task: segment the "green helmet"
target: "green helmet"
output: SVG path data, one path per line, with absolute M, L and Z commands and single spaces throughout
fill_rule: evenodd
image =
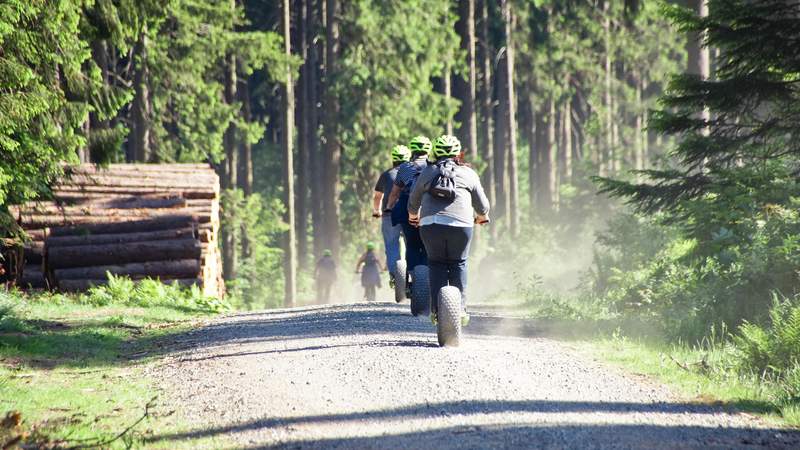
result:
M 369 252 L 369 250 L 374 250 L 375 248 L 376 247 L 374 242 L 369 242 L 366 244 L 366 248 Z
M 411 155 L 411 150 L 407 146 L 403 145 L 395 145 L 392 149 L 391 153 L 392 161 L 395 162 L 404 162 L 409 160 Z
M 451 157 L 459 155 L 461 151 L 461 144 L 457 137 L 450 135 L 443 135 L 436 139 L 433 148 L 433 154 L 436 158 Z
M 328 256 L 332 256 L 332 251 L 328 249 L 325 249 L 323 252 L 323 256 L 330 257 Z
M 408 147 L 409 147 L 412 154 L 419 154 L 423 153 L 430 154 L 432 147 L 431 140 L 424 136 L 420 135 L 411 139 Z

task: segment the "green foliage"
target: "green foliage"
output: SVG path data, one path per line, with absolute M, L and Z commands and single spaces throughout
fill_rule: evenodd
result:
M 0 59 L 0 205 L 21 202 L 34 197 L 45 190 L 46 183 L 60 172 L 59 161 L 75 160 L 75 150 L 85 142 L 78 129 L 88 112 L 87 104 L 71 99 L 70 83 L 81 79 L 81 67 L 90 56 L 86 43 L 79 39 L 82 1 L 61 1 L 51 4 L 44 2 L 11 1 L 0 4 L 0 46 L 3 50 Z
M 228 283 L 228 296 L 233 303 L 247 308 L 274 307 L 281 305 L 283 301 L 283 273 L 282 268 L 283 250 L 281 246 L 282 233 L 286 230 L 286 225 L 283 221 L 284 207 L 279 199 L 266 200 L 259 194 L 244 196 L 241 190 L 225 190 L 222 195 L 222 225 L 243 231 L 237 235 L 237 247 L 241 248 L 244 239 L 248 252 L 240 257 L 236 268 L 238 277 Z
M 599 295 L 618 312 L 641 317 L 653 323 L 654 329 L 671 338 L 694 340 L 702 338 L 713 324 L 723 324 L 733 328 L 744 320 L 759 321 L 765 319 L 771 292 L 775 290 L 792 295 L 798 291 L 797 272 L 799 251 L 797 211 L 773 208 L 770 213 L 753 218 L 753 231 L 745 238 L 728 229 L 719 229 L 706 241 L 685 238 L 676 227 L 660 225 L 657 219 L 646 220 L 630 216 L 615 220 L 607 231 L 600 235 L 590 276 L 595 295 Z
M 135 282 L 128 278 L 108 273 L 108 284 L 91 287 L 86 293 L 78 294 L 76 298 L 78 303 L 100 306 L 118 305 L 142 307 L 168 306 L 183 309 L 217 313 L 230 309 L 230 305 L 225 301 L 204 295 L 198 287 L 194 286 L 187 288 L 183 287 L 176 283 L 171 284 L 167 281 L 148 279 Z M 55 301 L 68 298 L 60 297 L 56 294 Z
M 283 54 L 281 37 L 275 32 L 242 30 L 247 24 L 240 7 L 232 11 L 230 1 L 220 0 L 199 3 L 192 1 L 170 1 L 164 11 L 164 20 L 147 31 L 151 44 L 143 62 L 150 69 L 153 125 L 157 152 L 156 160 L 191 162 L 210 160 L 217 162 L 223 158 L 222 135 L 232 122 L 237 124 L 245 138 L 251 141 L 263 135 L 263 126 L 257 122 L 247 122 L 238 114 L 241 104 L 227 103 L 224 98 L 224 81 L 230 54 L 237 57 L 237 73 L 245 78 L 257 70 L 265 69 L 270 79 L 276 79 L 283 74 L 286 64 L 298 65 L 295 59 L 287 59 Z
M 619 233 L 596 258 L 598 271 L 596 287 L 621 311 L 646 317 L 672 338 L 700 339 L 714 323 L 734 328 L 744 322 L 742 344 L 749 341 L 754 366 L 765 350 L 758 345 L 768 342 L 760 327 L 768 318 L 770 293 L 776 291 L 792 297 L 800 290 L 797 272 L 800 262 L 800 224 L 797 175 L 800 153 L 794 148 L 798 94 L 795 84 L 797 60 L 784 52 L 800 32 L 794 18 L 798 7 L 786 1 L 770 0 L 754 4 L 738 0 L 711 0 L 709 18 L 699 18 L 677 6 L 664 9 L 682 30 L 707 33 L 707 44 L 720 49 L 723 56 L 709 81 L 686 75 L 674 78 L 661 102 L 662 110 L 653 113 L 650 128 L 679 139 L 662 168 L 640 172 L 645 181 L 600 178 L 601 191 L 624 198 L 640 213 L 670 230 L 670 239 L 643 242 L 630 233 Z M 646 250 L 639 256 L 625 247 Z M 705 119 L 703 109 L 711 113 Z
M 343 147 L 343 165 L 349 169 L 342 172 L 342 184 L 356 189 L 344 189 L 341 208 L 345 211 L 362 211 L 362 214 L 345 214 L 343 229 L 359 230 L 364 228 L 354 224 L 369 221 L 367 209 L 361 207 L 364 198 L 368 198 L 379 173 L 391 166 L 390 150 L 394 145 L 407 143 L 411 137 L 421 134 L 432 137 L 442 134 L 445 122 L 456 113 L 455 100 L 434 91 L 432 79 L 463 64 L 458 38 L 454 30 L 455 17 L 447 3 L 436 0 L 418 0 L 399 2 L 387 0 L 360 0 L 343 3 L 341 28 L 343 48 L 338 70 L 334 75 L 335 89 L 341 103 L 340 139 Z M 364 236 L 347 236 L 354 241 L 360 241 Z
M 738 332 L 734 337 L 733 341 L 739 353 L 740 358 L 739 362 L 743 368 L 761 373 L 770 372 L 779 375 L 786 375 L 788 380 L 795 383 L 798 381 L 798 370 L 800 370 L 800 296 L 795 296 L 790 298 L 782 297 L 776 294 L 773 298 L 772 306 L 769 312 L 769 320 L 767 325 L 759 325 L 755 323 L 746 322 L 738 328 Z

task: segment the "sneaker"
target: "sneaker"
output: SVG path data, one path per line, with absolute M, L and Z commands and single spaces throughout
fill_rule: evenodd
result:
M 463 312 L 461 316 L 461 325 L 462 327 L 466 327 L 469 324 L 470 320 L 470 315 L 465 312 Z
M 438 322 L 437 315 L 435 312 L 431 312 L 430 317 L 431 322 L 433 326 L 437 326 Z

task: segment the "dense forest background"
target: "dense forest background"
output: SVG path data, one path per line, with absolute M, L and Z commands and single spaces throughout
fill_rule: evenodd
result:
M 498 286 L 547 284 L 581 286 L 581 295 L 612 313 L 633 315 L 677 336 L 703 336 L 712 324 L 735 325 L 765 317 L 774 299 L 792 298 L 798 287 L 797 151 L 796 146 L 798 5 L 791 1 L 698 0 L 666 2 L 651 0 L 412 0 L 400 2 L 379 0 L 223 0 L 201 1 L 64 0 L 43 2 L 5 1 L 0 6 L 0 204 L 7 205 L 47 195 L 47 183 L 60 172 L 62 162 L 211 162 L 223 182 L 223 255 L 230 296 L 245 307 L 275 306 L 313 299 L 312 265 L 325 249 L 331 249 L 344 273 L 363 243 L 379 236 L 379 222 L 370 217 L 369 199 L 377 176 L 390 165 L 389 148 L 416 135 L 456 134 L 463 142 L 468 160 L 479 170 L 493 205 L 493 224 L 477 237 L 473 267 Z M 6 214 L 2 229 L 14 232 Z
M 481 172 L 493 203 L 495 223 L 483 248 L 538 236 L 530 227 L 540 223 L 581 225 L 590 221 L 586 210 L 601 211 L 588 176 L 622 174 L 630 168 L 643 169 L 663 152 L 664 139 L 642 130 L 668 76 L 684 68 L 687 39 L 671 30 L 656 1 L 388 1 L 171 1 L 77 0 L 38 3 L 4 2 L 2 18 L 3 86 L 13 92 L 3 100 L 3 203 L 17 203 L 46 193 L 46 181 L 58 173 L 60 160 L 100 163 L 130 161 L 212 162 L 217 167 L 225 190 L 223 240 L 225 274 L 234 293 L 259 304 L 293 303 L 297 295 L 309 297 L 309 268 L 326 247 L 342 261 L 353 260 L 355 248 L 378 234 L 378 224 L 369 217 L 367 201 L 378 174 L 388 166 L 388 148 L 417 134 L 456 133 L 464 144 L 469 159 Z

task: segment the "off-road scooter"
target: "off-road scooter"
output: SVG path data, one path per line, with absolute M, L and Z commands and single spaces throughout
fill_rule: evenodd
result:
M 407 268 L 407 262 L 404 260 L 398 260 L 394 279 L 395 285 L 395 299 L 398 304 L 406 298 L 410 299 L 411 314 L 414 316 L 430 314 L 430 298 L 429 269 L 427 265 L 421 264 L 416 266 L 409 275 Z
M 436 322 L 438 342 L 440 346 L 459 346 L 461 342 L 463 324 L 462 323 L 462 316 L 464 312 L 462 301 L 462 293 L 456 286 L 444 286 L 439 291 L 433 301 L 437 301 L 437 307 Z M 476 217 L 476 224 L 481 225 L 487 224 L 491 221 L 487 218 L 480 221 Z

